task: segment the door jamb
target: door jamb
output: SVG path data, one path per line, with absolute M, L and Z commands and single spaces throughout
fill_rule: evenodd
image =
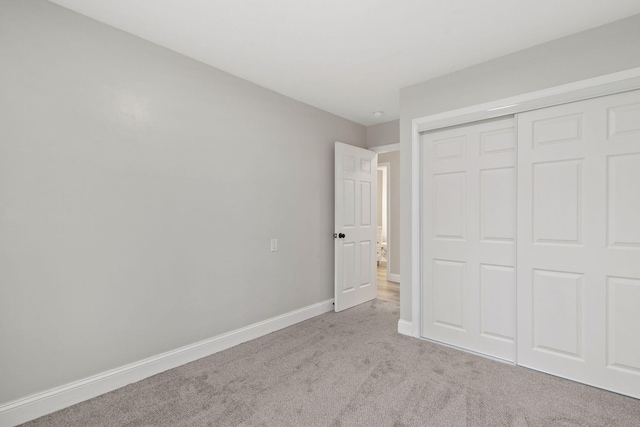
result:
M 380 146 L 368 147 L 367 149 L 375 152 L 379 154 L 391 152 L 396 151 L 400 151 L 400 143 L 395 143 L 393 144 L 384 145 Z
M 420 134 L 426 131 L 493 118 L 512 115 L 523 112 L 591 98 L 640 89 L 640 67 L 631 69 L 511 97 L 463 108 L 418 118 L 412 119 L 411 166 L 411 289 L 412 318 L 411 327 L 399 324 L 398 332 L 407 334 L 417 338 L 421 337 L 422 297 L 421 293 L 422 273 L 422 255 L 421 240 L 422 236 L 421 219 L 421 160 Z

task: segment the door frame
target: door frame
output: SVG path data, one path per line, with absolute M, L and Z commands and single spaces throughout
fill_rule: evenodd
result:
M 422 257 L 421 196 L 422 192 L 421 183 L 422 167 L 421 160 L 421 134 L 427 131 L 489 119 L 512 115 L 526 111 L 623 92 L 640 89 L 640 67 L 631 69 L 524 94 L 445 112 L 413 119 L 411 123 L 412 127 L 411 156 L 411 198 L 410 202 L 411 218 L 411 294 L 412 319 L 411 325 L 406 325 L 407 321 L 399 320 L 398 332 L 418 338 L 422 336 L 421 326 L 422 322 L 421 286 L 422 280 Z
M 392 255 L 390 240 L 391 242 L 391 210 L 390 206 L 391 184 L 391 167 L 390 163 L 383 163 L 388 165 L 387 174 L 387 188 L 386 190 L 387 198 L 387 261 L 386 276 L 388 281 L 399 282 L 399 275 L 392 275 L 390 269 Z M 369 147 L 368 149 L 377 153 L 378 155 L 391 152 L 400 151 L 400 143 L 396 143 L 381 146 Z M 391 275 L 393 280 L 389 280 L 390 276 Z
M 386 250 L 386 256 L 385 277 L 388 281 L 389 275 L 390 256 L 389 244 L 390 238 L 389 234 L 390 230 L 390 220 L 389 215 L 390 211 L 389 200 L 389 173 L 391 166 L 389 162 L 382 163 L 378 163 L 378 172 L 382 172 L 382 180 L 380 186 L 381 197 L 378 199 L 378 203 L 382 203 L 382 210 L 381 221 L 387 245 Z

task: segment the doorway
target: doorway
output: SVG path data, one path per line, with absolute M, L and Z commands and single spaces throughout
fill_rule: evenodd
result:
M 399 186 L 400 164 L 400 153 L 397 144 L 378 148 L 382 150 L 378 152 L 378 224 L 376 257 L 378 286 L 378 299 L 399 302 L 400 261 L 399 254 L 400 238 L 399 221 Z
M 369 150 L 336 141 L 335 146 L 335 226 L 334 233 L 335 247 L 334 290 L 336 311 L 341 311 L 376 298 L 384 299 L 399 304 L 399 259 L 394 254 L 399 253 L 399 144 L 374 148 Z M 378 192 L 378 159 L 381 155 L 383 164 L 381 180 L 384 182 L 382 194 Z M 378 223 L 378 217 L 382 218 L 378 208 L 378 201 L 384 198 L 384 218 L 385 230 L 383 243 L 382 221 Z

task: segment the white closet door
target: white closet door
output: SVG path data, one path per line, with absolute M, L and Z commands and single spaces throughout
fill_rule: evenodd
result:
M 515 254 L 516 212 L 516 163 L 514 119 L 512 118 L 426 134 L 422 136 L 423 195 L 422 218 L 423 241 L 422 320 L 422 336 L 430 339 L 511 361 L 515 359 L 516 313 Z
M 518 215 L 518 364 L 635 397 L 640 398 L 640 91 L 634 91 L 525 113 L 518 116 L 519 162 Z

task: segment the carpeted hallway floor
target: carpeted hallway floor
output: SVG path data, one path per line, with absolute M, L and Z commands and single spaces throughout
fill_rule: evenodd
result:
M 640 426 L 640 401 L 526 369 L 501 363 L 442 346 L 397 334 L 398 303 L 375 300 L 341 313 L 329 313 L 125 387 L 31 422 L 30 426 L 419 426 Z

